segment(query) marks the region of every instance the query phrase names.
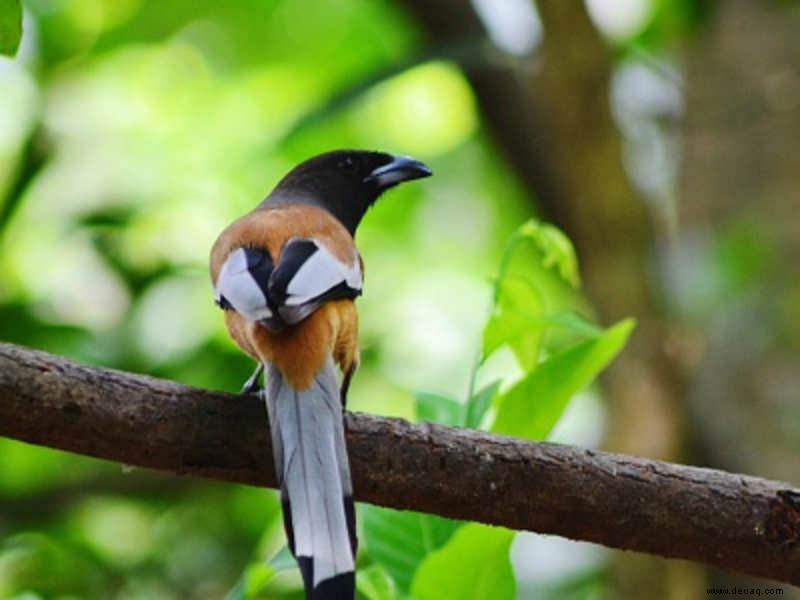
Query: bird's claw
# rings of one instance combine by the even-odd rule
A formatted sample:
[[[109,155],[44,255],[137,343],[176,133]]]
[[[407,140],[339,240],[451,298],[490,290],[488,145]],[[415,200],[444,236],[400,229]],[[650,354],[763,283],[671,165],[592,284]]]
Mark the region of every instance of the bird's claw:
[[[259,379],[263,371],[263,365],[259,364],[250,377],[246,380],[239,392],[244,395],[260,394],[263,389],[259,382]]]

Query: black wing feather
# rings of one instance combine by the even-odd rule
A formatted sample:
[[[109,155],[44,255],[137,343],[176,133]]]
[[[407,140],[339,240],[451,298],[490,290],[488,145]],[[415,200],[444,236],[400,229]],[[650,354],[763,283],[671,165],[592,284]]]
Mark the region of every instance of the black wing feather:
[[[306,261],[318,251],[316,243],[309,239],[301,239],[295,238],[288,241],[281,251],[277,267],[271,273],[268,284],[268,293],[270,297],[277,306],[283,306],[288,296],[288,287],[294,277]]]
[[[294,238],[287,242],[281,251],[277,266],[271,273],[268,285],[268,295],[277,308],[277,312],[285,323],[290,325],[300,322],[317,309],[322,304],[327,301],[348,298],[353,299],[361,294],[361,290],[350,287],[346,282],[342,281],[303,303],[299,304],[287,305],[286,301],[289,296],[288,289],[292,281],[304,264],[317,253],[321,251],[317,243],[312,239]]]

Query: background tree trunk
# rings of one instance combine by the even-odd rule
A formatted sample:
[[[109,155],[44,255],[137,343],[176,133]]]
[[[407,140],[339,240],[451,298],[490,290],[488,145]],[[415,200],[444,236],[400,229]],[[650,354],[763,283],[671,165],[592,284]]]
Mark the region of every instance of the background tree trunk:
[[[689,382],[688,399],[694,435],[703,464],[797,481],[800,477],[798,417],[800,394],[800,331],[797,300],[800,296],[800,55],[800,19],[781,3],[728,0],[719,3],[711,25],[690,47],[686,57],[686,112],[683,128],[683,162],[679,182],[681,241],[673,256],[678,273],[693,269],[702,277],[708,261],[725,260],[725,251],[750,255],[751,266],[743,272],[729,272],[729,266],[722,262],[723,281],[701,281],[703,286],[727,300],[688,314],[698,336],[698,359]],[[754,582],[717,576],[714,581],[751,587]],[[687,297],[685,288],[676,293]],[[790,597],[800,597],[795,589]]]
[[[576,246],[587,293],[606,324],[624,316],[635,316],[639,324],[627,348],[602,377],[611,420],[606,446],[614,451],[671,460],[682,456],[681,379],[665,349],[668,333],[658,301],[660,290],[654,288],[653,258],[655,242],[652,225],[643,203],[633,189],[623,167],[620,136],[609,111],[609,81],[612,67],[609,53],[580,1],[544,0],[536,3],[544,30],[543,43],[534,56],[503,62],[492,60],[463,66],[475,91],[485,124],[508,161],[535,198],[538,210],[564,230]],[[698,597],[702,579],[694,566],[626,556],[619,559],[616,575],[619,592],[638,598],[647,585],[648,593],[665,598]],[[452,0],[401,0],[438,47],[470,40],[485,40],[482,25],[469,4]]]

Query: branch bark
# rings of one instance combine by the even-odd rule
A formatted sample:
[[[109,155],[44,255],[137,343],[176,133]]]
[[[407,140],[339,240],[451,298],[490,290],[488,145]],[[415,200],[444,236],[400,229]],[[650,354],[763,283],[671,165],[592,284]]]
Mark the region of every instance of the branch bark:
[[[415,510],[600,543],[607,546],[708,563],[724,569],[800,584],[800,490],[786,484],[747,476],[553,444],[532,442],[468,430],[351,413],[347,417],[347,433],[356,499],[393,508]],[[76,364],[63,358],[9,344],[0,344],[0,435],[111,460],[178,473],[265,486],[275,486],[264,408],[258,399],[199,389],[145,376]]]

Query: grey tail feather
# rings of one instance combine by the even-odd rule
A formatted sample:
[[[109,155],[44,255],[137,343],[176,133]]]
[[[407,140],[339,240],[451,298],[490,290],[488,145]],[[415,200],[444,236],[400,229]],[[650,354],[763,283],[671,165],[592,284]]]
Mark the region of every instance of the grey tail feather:
[[[278,369],[272,364],[265,364],[267,371],[266,397],[277,476],[280,484],[284,521],[289,546],[300,567],[308,600],[353,600],[355,592],[354,562],[357,546],[352,488],[344,434],[343,417],[340,395],[332,359],[328,358],[308,389],[299,391],[287,383]]]

